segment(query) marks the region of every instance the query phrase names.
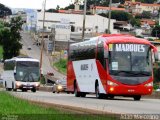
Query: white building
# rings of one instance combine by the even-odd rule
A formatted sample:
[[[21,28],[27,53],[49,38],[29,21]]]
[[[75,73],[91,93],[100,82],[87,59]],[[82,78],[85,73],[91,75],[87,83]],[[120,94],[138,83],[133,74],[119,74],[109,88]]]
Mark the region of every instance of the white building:
[[[76,14],[72,14],[54,13],[47,13],[46,11],[45,16],[45,25],[44,25],[47,30],[51,30],[51,27],[58,24],[59,25],[64,25],[64,23],[62,23],[62,18],[63,20],[65,19],[71,27],[72,31],[68,29],[70,31],[66,31],[66,29],[60,31],[56,31],[60,34],[61,31],[61,37],[63,34],[80,33],[78,34],[82,33],[83,19],[83,15]],[[98,15],[86,15],[85,29],[85,33],[104,33],[104,32],[108,27],[108,18],[103,17]],[[42,29],[43,27],[43,12],[38,12],[37,15],[37,29]],[[112,19],[111,20],[110,25],[110,29],[111,33],[117,33],[117,31],[113,29],[113,23],[117,21]],[[67,37],[65,38],[67,38],[66,40],[69,38]],[[57,42],[57,39],[56,40]]]

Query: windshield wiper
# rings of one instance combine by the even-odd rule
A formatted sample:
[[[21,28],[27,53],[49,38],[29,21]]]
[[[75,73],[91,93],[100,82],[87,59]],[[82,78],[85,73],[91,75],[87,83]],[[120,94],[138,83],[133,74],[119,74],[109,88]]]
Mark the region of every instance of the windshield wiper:
[[[133,74],[138,75],[150,76],[152,74],[150,72],[142,71],[137,71],[137,72]]]
[[[131,71],[124,71],[123,70],[119,71],[111,72],[111,74],[118,75],[133,75],[135,74]]]
[[[140,76],[141,75],[146,76],[150,76],[151,74],[151,73],[144,71],[125,71],[121,70],[121,71],[112,72],[110,73],[114,75],[127,76]]]

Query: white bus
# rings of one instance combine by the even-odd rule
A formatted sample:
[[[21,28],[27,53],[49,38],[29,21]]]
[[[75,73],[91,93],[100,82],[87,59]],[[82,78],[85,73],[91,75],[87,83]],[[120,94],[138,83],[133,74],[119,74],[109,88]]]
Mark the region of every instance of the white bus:
[[[33,92],[37,92],[35,91],[39,88],[40,84],[39,79],[40,81],[40,69],[39,60],[27,57],[13,57],[15,58],[5,60],[4,63],[4,71],[2,77],[3,75],[3,84],[6,89],[6,90],[11,91],[9,90],[17,91],[17,89],[21,89],[23,91],[31,90]]]

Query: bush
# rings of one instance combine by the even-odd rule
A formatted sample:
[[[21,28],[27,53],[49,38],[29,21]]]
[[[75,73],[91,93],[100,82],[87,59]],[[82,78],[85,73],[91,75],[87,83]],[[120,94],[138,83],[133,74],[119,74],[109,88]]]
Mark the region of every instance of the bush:
[[[42,75],[40,82],[40,83],[44,85],[46,83],[44,75]]]
[[[67,60],[65,59],[60,59],[59,64],[62,68],[66,68],[67,66]]]
[[[154,87],[154,91],[155,90],[159,88],[159,85],[158,84],[154,84],[153,89]]]
[[[58,70],[60,72],[66,74],[67,63],[67,59],[60,59],[59,61],[54,64],[54,65]]]
[[[160,82],[160,68],[155,68],[153,69],[154,77],[154,83],[156,83]]]
[[[150,41],[154,41],[154,39],[150,38],[147,39]]]
[[[135,36],[138,38],[143,38],[145,37],[139,36]]]

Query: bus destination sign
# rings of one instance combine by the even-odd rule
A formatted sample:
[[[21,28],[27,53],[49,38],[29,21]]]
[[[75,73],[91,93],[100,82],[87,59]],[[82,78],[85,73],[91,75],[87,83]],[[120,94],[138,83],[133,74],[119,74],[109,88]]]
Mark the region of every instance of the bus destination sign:
[[[125,52],[145,52],[145,45],[141,44],[109,44],[109,51]]]

